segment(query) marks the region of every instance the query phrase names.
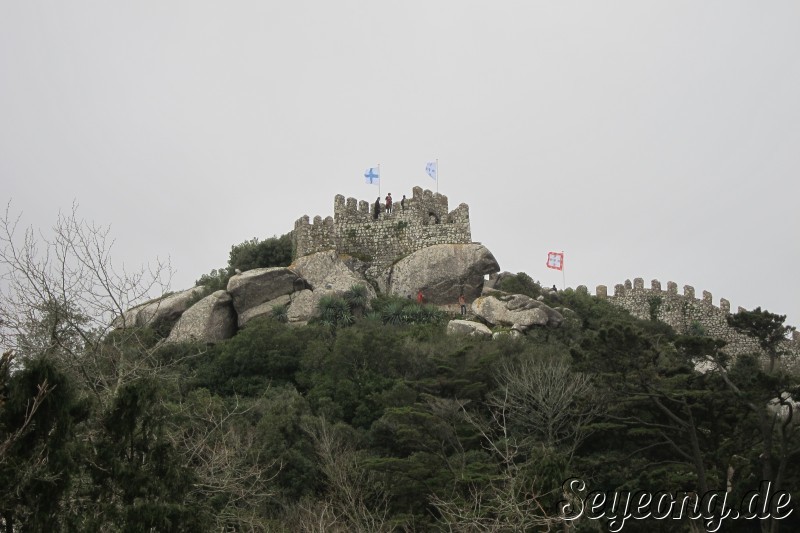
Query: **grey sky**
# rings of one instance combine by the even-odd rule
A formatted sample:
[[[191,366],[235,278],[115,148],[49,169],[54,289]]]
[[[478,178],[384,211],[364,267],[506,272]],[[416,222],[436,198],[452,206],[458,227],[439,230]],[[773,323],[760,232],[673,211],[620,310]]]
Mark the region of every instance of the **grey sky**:
[[[382,194],[409,195],[414,184],[436,189],[424,171],[427,160],[440,159],[440,189],[452,206],[470,204],[473,238],[490,248],[504,270],[526,272],[546,285],[561,284],[561,273],[544,268],[548,250],[565,250],[566,285],[612,285],[636,277],[688,284],[747,308],[758,306],[789,316],[789,323],[800,326],[800,291],[795,281],[800,249],[797,242],[800,151],[800,2],[636,1],[617,2],[337,1],[0,1],[0,177],[4,200],[11,198],[27,224],[47,225],[76,199],[84,217],[112,225],[117,260],[131,264],[169,255],[176,271],[174,289],[189,287],[202,273],[224,265],[232,243],[288,232],[301,214],[331,216],[335,193],[374,201],[378,190],[363,183],[365,167],[382,164]]]

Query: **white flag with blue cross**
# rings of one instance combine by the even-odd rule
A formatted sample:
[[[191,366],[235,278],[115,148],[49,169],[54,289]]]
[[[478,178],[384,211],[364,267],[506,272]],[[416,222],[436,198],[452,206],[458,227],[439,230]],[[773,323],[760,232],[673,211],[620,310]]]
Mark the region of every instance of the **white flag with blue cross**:
[[[365,183],[375,185],[379,185],[380,175],[380,171],[379,167],[369,167],[364,174],[365,179]]]

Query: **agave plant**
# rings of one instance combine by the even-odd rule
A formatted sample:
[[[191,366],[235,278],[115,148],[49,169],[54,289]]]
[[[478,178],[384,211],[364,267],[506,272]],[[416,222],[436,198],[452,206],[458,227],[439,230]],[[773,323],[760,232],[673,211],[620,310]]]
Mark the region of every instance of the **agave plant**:
[[[279,322],[284,323],[288,322],[288,304],[277,304],[272,307],[271,312],[271,317],[275,320]]]
[[[403,310],[403,322],[408,323],[418,323],[424,321],[424,315],[422,306],[414,302],[409,302],[404,305]]]
[[[401,301],[389,301],[380,311],[384,323],[389,324],[399,324],[406,321],[405,302]]]
[[[369,302],[369,294],[366,286],[361,284],[357,284],[350,287],[350,289],[344,293],[343,297],[348,304],[351,311],[355,316],[362,316]]]
[[[347,302],[344,298],[334,295],[326,295],[321,298],[318,307],[320,314],[320,320],[324,323],[334,327],[351,325],[354,321],[354,317]]]
[[[445,313],[440,309],[434,305],[430,304],[427,304],[421,307],[420,316],[421,319],[420,322],[429,323],[437,323],[443,320]]]
[[[365,319],[369,321],[377,322],[381,322],[383,321],[381,313],[377,311],[373,310],[372,311],[368,311],[364,316]]]

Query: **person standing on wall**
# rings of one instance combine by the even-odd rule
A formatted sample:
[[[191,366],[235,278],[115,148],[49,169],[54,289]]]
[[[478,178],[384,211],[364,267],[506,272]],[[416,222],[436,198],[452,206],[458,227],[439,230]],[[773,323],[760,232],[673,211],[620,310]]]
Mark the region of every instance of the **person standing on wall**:
[[[379,196],[376,200],[374,207],[374,218],[376,221],[379,217],[380,209],[380,200]]]
[[[405,209],[406,196],[404,194],[403,196],[400,203],[401,205],[401,211],[404,211]]]
[[[388,193],[388,194],[385,200],[386,206],[386,210],[387,214],[391,213],[392,211],[392,198],[391,193]]]
[[[460,306],[461,315],[466,317],[466,304],[464,294],[462,293],[459,297],[458,301]]]

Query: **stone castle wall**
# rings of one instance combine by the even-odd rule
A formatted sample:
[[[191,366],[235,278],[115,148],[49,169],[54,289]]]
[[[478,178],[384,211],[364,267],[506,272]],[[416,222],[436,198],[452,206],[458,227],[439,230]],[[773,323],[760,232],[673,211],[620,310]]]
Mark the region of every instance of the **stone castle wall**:
[[[393,213],[387,213],[382,202],[379,218],[374,218],[374,202],[360,201],[337,194],[334,201],[334,216],[323,219],[319,216],[314,217],[313,224],[306,215],[296,221],[293,234],[294,258],[326,250],[335,250],[339,253],[350,255],[371,263],[378,269],[387,267],[408,254],[428,246],[439,244],[464,244],[472,242],[469,218],[469,207],[463,203],[453,210],[448,212],[448,199],[445,195],[414,187],[411,199],[406,197],[405,210],[401,209],[400,201],[402,197],[394,198]]]
[[[702,298],[697,298],[693,287],[687,285],[683,286],[683,294],[678,294],[677,284],[671,281],[667,283],[667,290],[662,290],[661,282],[652,279],[650,288],[645,288],[643,279],[635,278],[632,284],[629,279],[623,284],[614,285],[614,295],[609,295],[606,285],[599,285],[596,289],[596,296],[625,309],[638,318],[646,320],[654,318],[671,326],[680,334],[704,334],[727,342],[725,352],[733,356],[761,351],[757,341],[736,331],[727,324],[727,318],[730,314],[730,301],[720,298],[719,306],[714,306],[712,294],[707,291],[702,291]],[[794,359],[800,357],[800,335],[795,331],[791,341],[787,340],[785,347]]]

